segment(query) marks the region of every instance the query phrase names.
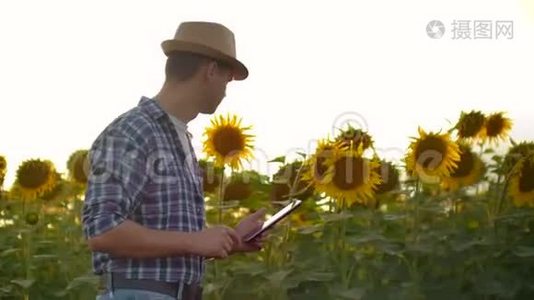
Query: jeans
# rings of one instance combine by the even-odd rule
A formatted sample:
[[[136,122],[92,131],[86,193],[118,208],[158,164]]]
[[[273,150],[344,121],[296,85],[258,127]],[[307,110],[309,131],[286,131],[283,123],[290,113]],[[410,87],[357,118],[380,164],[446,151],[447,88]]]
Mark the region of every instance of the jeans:
[[[176,300],[177,298],[162,294],[149,291],[130,289],[116,289],[112,294],[108,292],[102,295],[97,296],[96,300]]]

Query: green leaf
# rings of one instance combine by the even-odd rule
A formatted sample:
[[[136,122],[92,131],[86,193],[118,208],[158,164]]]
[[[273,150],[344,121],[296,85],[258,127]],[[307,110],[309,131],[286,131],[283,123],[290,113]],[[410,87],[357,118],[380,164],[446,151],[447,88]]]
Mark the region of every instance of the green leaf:
[[[0,253],[0,257],[3,257],[8,256],[15,253],[19,252],[22,249],[16,248],[10,248],[5,250]]]
[[[520,246],[519,246],[512,252],[517,256],[523,258],[530,257],[534,257],[534,247]]]
[[[316,272],[311,271],[313,272],[306,272],[305,277],[306,280],[311,281],[325,282],[333,280],[335,276],[335,274],[330,272],[322,272],[314,271]]]
[[[284,156],[280,156],[278,157],[277,157],[274,159],[267,162],[276,162],[284,164],[285,162],[286,157]]]
[[[371,242],[384,241],[385,239],[383,236],[372,233],[371,233],[361,236],[354,236],[347,238],[347,241],[351,244],[355,245],[366,244]]]
[[[219,290],[223,287],[222,284],[210,283],[208,283],[204,285],[203,290],[206,294],[210,294],[215,292],[215,291]]]
[[[38,245],[47,246],[51,246],[55,245],[55,242],[50,240],[42,240],[37,242]]]
[[[255,262],[235,261],[231,267],[233,272],[238,275],[246,275],[250,277],[256,276],[261,274],[265,272],[265,265],[258,262]]]
[[[495,217],[495,220],[499,220],[503,221],[504,220],[508,220],[515,219],[519,221],[525,218],[530,218],[534,217],[534,215],[532,212],[526,211],[520,211],[520,212],[505,214]]]
[[[19,286],[23,288],[24,289],[28,289],[32,286],[35,281],[34,279],[19,279],[15,280],[11,280],[10,282]]]
[[[9,294],[11,293],[13,288],[12,287],[11,285],[7,286],[0,287],[0,295],[5,294]]]
[[[425,244],[418,243],[420,244],[410,244],[406,245],[406,250],[410,252],[413,252],[423,254],[433,254],[434,252],[433,248],[429,245]]]
[[[65,297],[69,292],[69,291],[65,289],[66,290],[59,291],[54,293],[54,296],[60,298]]]
[[[382,217],[387,221],[397,221],[402,220],[407,218],[407,214],[405,213],[387,213]]]
[[[265,276],[269,281],[269,283],[273,286],[280,286],[283,281],[292,271],[293,270],[282,270],[275,272]]]
[[[297,154],[303,158],[304,160],[307,156],[307,154],[302,152],[296,152],[296,154]]]
[[[344,289],[336,288],[338,289],[334,289],[331,291],[331,295],[334,296],[340,297],[343,299],[347,299],[356,300],[360,299],[364,296],[365,292],[364,290],[360,288]]]
[[[300,229],[299,233],[305,235],[312,234],[316,232],[322,231],[323,229],[321,225],[313,225],[315,226],[311,226]]]
[[[33,259],[39,261],[41,261],[54,260],[58,258],[58,256],[53,254],[40,254],[38,255],[33,255]]]
[[[498,155],[494,155],[492,158],[492,160],[496,162],[497,163],[501,163],[502,161],[502,156]]]
[[[349,212],[345,211],[344,211],[340,213],[323,214],[322,216],[325,222],[331,222],[340,221],[345,219],[349,219],[353,217],[353,214]]]
[[[471,241],[466,241],[454,244],[452,247],[453,250],[457,252],[462,252],[467,250],[475,246],[483,245],[487,245],[487,242],[482,240],[469,240]]]

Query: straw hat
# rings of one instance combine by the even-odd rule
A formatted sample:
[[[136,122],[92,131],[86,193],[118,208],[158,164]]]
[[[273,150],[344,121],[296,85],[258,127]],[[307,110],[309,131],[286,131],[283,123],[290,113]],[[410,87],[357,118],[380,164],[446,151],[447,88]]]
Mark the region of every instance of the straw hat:
[[[234,68],[234,80],[242,80],[248,77],[248,70],[243,63],[236,58],[236,51],[235,40],[233,32],[221,24],[209,22],[185,22],[180,24],[173,39],[163,41],[161,45],[164,52],[167,56],[174,51],[185,51],[199,54],[213,58],[225,62]]]

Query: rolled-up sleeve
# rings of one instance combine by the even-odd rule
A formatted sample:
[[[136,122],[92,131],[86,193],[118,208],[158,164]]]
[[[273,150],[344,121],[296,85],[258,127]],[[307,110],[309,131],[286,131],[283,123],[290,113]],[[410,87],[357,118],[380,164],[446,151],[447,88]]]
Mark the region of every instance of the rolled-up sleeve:
[[[137,145],[133,139],[127,137],[120,133],[115,132],[102,134],[92,146],[89,156],[89,172],[88,181],[82,213],[83,230],[86,238],[91,238],[101,234],[119,225],[131,214],[142,198],[142,191],[147,177],[144,151]]]

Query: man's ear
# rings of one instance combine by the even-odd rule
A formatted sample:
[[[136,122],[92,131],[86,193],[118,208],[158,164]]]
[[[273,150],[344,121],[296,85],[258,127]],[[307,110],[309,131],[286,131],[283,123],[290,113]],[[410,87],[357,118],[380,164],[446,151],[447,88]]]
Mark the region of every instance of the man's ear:
[[[206,66],[206,79],[210,80],[217,75],[217,63],[214,61],[209,61]]]

